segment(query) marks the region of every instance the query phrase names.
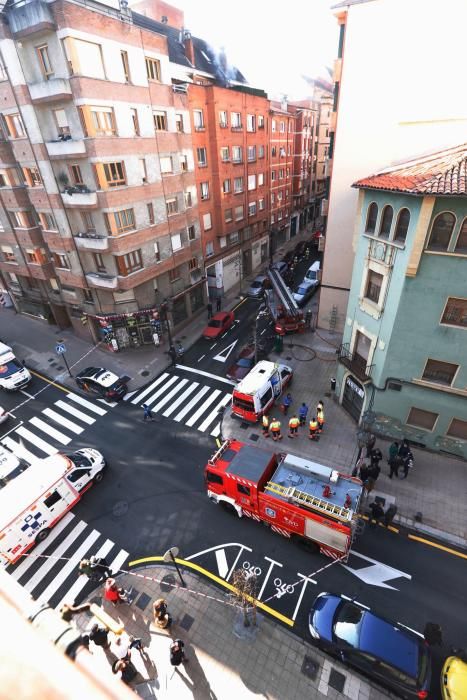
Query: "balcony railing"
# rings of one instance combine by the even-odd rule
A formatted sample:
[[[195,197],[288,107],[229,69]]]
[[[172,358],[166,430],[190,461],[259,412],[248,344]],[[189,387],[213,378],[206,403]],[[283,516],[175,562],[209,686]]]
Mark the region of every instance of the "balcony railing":
[[[12,34],[17,38],[24,36],[29,36],[37,32],[54,29],[55,25],[48,3],[41,0],[30,0],[26,2],[18,0],[11,4],[8,16],[8,21]]]
[[[74,156],[85,155],[86,152],[84,140],[80,139],[76,140],[69,138],[61,138],[53,141],[46,142],[46,146],[48,154],[51,158],[57,157],[61,158],[69,156]]]
[[[65,78],[51,78],[48,80],[44,80],[29,85],[29,89],[32,101],[37,103],[58,101],[72,98],[72,94],[69,80]]]
[[[86,250],[99,251],[105,251],[109,249],[109,244],[108,237],[96,233],[80,232],[74,237],[77,248]]]
[[[373,370],[375,366],[374,364],[368,365],[366,359],[354,352],[350,352],[350,344],[346,343],[347,344],[341,344],[338,350],[338,361],[346,367],[359,379],[363,381],[367,381],[371,378]]]
[[[117,276],[107,275],[108,274],[93,272],[95,273],[86,273],[86,279],[89,285],[89,286],[110,289],[117,289],[118,285],[118,280]]]
[[[95,207],[97,204],[97,193],[91,191],[85,186],[70,186],[65,188],[65,191],[61,193],[62,198],[64,205],[74,207]]]

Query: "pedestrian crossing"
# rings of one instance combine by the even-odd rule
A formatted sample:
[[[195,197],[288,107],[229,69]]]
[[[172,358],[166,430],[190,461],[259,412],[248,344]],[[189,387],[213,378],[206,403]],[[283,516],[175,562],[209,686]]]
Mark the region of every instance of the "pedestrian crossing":
[[[0,439],[0,443],[17,457],[31,464],[38,460],[50,456],[67,447],[76,436],[80,435],[89,426],[94,424],[97,420],[108,412],[109,409],[85,399],[77,394],[70,392],[62,399],[57,400],[53,405],[45,408],[38,414],[11,431],[4,437]]]
[[[93,555],[105,557],[111,571],[115,573],[126,567],[129,557],[128,552],[120,548],[112,541],[106,538],[97,530],[68,512],[51,531],[47,539],[37,545],[15,565],[5,565],[6,572],[28,591],[35,600],[59,609],[64,603],[75,604],[86,598],[96,586],[96,582],[91,582],[87,577],[77,574],[80,561]]]
[[[202,384],[198,381],[193,381],[175,374],[164,372],[145,388],[140,391],[133,392],[126,395],[123,400],[127,401],[136,406],[140,406],[144,403],[150,407],[153,414],[157,414],[216,437],[220,436],[221,428],[221,421],[218,412],[231,402],[231,393]]]

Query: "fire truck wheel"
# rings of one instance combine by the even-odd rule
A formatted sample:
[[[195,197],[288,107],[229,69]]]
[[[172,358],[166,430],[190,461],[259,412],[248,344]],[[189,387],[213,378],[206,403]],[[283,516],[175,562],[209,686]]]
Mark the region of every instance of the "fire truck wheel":
[[[49,536],[50,530],[51,529],[45,528],[38,533],[35,539],[35,543],[37,544],[45,540]]]
[[[296,543],[300,548],[309,553],[318,554],[320,550],[319,551],[319,546],[317,543],[310,540],[302,537],[298,535],[292,537]]]
[[[219,504],[226,512],[233,515],[237,515],[237,511],[235,509],[231,504],[224,501],[221,501]]]

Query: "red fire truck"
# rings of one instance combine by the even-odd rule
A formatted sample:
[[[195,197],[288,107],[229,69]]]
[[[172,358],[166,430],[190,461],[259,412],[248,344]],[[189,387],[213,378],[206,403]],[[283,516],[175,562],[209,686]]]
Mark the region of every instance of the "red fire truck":
[[[281,276],[278,270],[272,268],[268,270],[268,276],[271,288],[265,288],[265,300],[270,313],[274,320],[275,326],[275,332],[280,335],[284,335],[288,333],[304,332],[305,328],[305,323],[302,311],[298,307],[292,293]]]
[[[363,490],[362,482],[357,478],[343,474],[329,467],[289,454],[278,454],[234,440],[226,440],[205,466],[205,477],[208,496],[212,501],[236,512],[239,517],[245,516],[269,525],[272,530],[288,538],[293,538],[332,558],[346,561],[358,526],[358,513]]]

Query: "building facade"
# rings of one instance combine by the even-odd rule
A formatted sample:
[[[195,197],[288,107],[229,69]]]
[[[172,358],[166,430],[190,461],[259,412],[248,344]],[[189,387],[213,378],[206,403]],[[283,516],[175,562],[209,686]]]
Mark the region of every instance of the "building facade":
[[[467,191],[465,174],[467,165],[467,145],[457,147],[412,160],[357,182],[358,206],[354,240],[355,259],[343,340],[339,353],[336,393],[341,403],[357,421],[363,417],[369,428],[378,434],[397,439],[406,437],[415,444],[467,458]]]

